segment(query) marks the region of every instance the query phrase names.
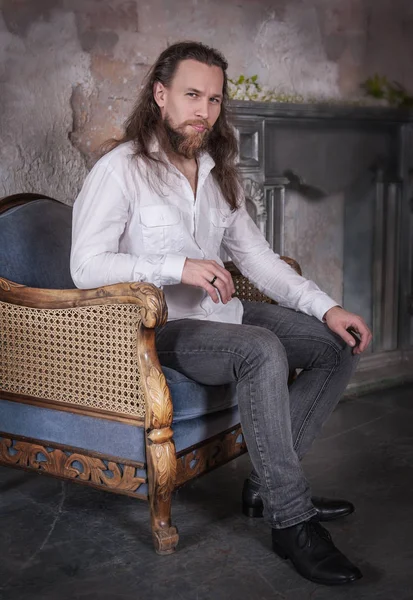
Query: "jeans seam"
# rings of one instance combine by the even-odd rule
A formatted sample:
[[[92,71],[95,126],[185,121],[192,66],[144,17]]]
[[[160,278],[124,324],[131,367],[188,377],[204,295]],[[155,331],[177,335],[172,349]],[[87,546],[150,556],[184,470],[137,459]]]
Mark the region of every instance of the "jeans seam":
[[[268,474],[266,464],[264,460],[263,461],[262,451],[260,443],[256,425],[255,410],[255,403],[253,400],[252,392],[251,377],[248,377],[249,382],[251,403],[250,401],[252,421],[255,437],[258,453],[260,457],[261,462],[266,486],[269,491],[270,497],[271,506],[273,505],[272,492],[271,488],[268,484]]]
[[[325,344],[334,349],[335,352],[337,353],[342,351],[342,349],[336,346],[334,343],[327,339],[319,337],[320,336],[304,336],[300,335],[282,336],[280,334],[279,339],[281,340],[286,339],[284,340],[292,339],[296,340],[315,341],[321,342]]]
[[[338,357],[339,353],[332,343],[331,345],[328,341],[327,345],[334,348],[335,352],[335,365],[330,369],[328,374],[323,383],[314,401],[308,411],[304,420],[303,421],[294,444],[294,449],[298,454],[297,450],[300,444],[305,432],[312,415],[316,409],[319,401],[333,374],[337,371],[339,364]]]

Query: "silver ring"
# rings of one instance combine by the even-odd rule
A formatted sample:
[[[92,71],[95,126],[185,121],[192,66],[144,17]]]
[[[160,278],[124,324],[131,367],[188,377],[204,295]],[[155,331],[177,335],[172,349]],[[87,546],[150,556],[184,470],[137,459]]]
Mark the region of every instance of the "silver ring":
[[[213,278],[209,283],[212,285],[214,285],[215,281],[217,280],[217,276],[215,274]]]

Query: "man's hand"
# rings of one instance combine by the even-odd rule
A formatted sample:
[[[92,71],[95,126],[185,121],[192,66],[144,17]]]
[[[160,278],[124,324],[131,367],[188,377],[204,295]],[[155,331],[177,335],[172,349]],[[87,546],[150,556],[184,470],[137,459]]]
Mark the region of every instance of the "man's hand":
[[[349,345],[354,348],[353,350],[353,354],[361,354],[368,346],[372,338],[372,334],[363,319],[359,316],[346,311],[340,307],[336,306],[325,312],[324,319],[331,330],[337,334]],[[348,329],[353,330],[361,340],[356,346],[356,342],[353,336],[349,333]]]
[[[226,269],[213,260],[207,260],[191,259],[187,258],[185,262],[181,281],[185,284],[203,288],[209,295],[215,303],[219,303],[219,296],[221,297],[221,301],[225,304],[230,301],[235,290],[231,275]],[[218,297],[217,289],[220,292]]]

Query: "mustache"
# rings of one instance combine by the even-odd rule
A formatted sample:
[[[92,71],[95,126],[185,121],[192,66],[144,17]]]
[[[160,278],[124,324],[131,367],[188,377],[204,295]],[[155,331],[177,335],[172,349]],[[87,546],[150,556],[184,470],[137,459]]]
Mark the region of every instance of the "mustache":
[[[181,129],[189,125],[189,126],[193,125],[194,126],[203,126],[206,131],[212,130],[207,120],[203,119],[197,119],[195,120],[188,120],[181,124],[179,128],[180,129]]]

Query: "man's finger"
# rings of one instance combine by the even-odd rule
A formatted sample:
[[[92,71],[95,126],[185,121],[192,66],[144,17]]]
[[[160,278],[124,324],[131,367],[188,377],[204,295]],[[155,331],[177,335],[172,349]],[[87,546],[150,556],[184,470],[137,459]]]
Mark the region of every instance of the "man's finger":
[[[362,322],[357,324],[353,324],[349,331],[353,330],[359,337],[359,343],[357,349],[357,353],[362,353],[368,346],[372,338],[372,335],[368,327]]]
[[[362,352],[367,348],[372,338],[370,331],[366,328],[367,329],[360,332],[360,337],[361,339],[359,347],[359,351]]]
[[[219,290],[220,295],[223,302],[226,303],[231,299],[231,290],[228,285],[226,281],[222,279],[221,279],[219,275],[213,284],[211,284],[211,285]]]
[[[353,336],[342,326],[338,326],[335,330],[335,331],[347,344],[353,348],[356,346],[356,342]]]
[[[208,272],[204,275],[208,283],[209,283],[220,291],[221,298],[225,304],[227,302],[231,299],[232,295],[235,291],[231,275],[227,270],[222,268],[217,265],[211,264],[208,268]]]
[[[230,276],[229,272],[222,266],[217,263],[218,262],[212,261],[203,261],[208,265],[208,269],[216,275],[220,275],[219,274],[223,277]]]
[[[223,285],[227,291],[228,298],[229,296],[230,298],[232,294],[235,293],[235,290],[232,278],[227,272],[226,274],[222,275],[218,275],[218,279],[217,279],[216,283],[221,282],[221,285]]]
[[[208,282],[206,282],[203,287],[208,294],[214,302],[215,303],[219,303],[219,299],[217,291],[217,289],[212,285]]]

